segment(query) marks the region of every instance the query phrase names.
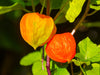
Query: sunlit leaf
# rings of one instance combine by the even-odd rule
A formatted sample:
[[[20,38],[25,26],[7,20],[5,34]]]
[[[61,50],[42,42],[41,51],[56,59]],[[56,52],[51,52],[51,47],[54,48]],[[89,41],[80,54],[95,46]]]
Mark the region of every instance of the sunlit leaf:
[[[78,60],[72,59],[72,60],[76,66],[79,66],[83,64],[90,65],[90,62],[89,61],[85,62],[83,62]]]
[[[92,69],[86,71],[87,75],[100,75],[100,64],[96,63],[93,63],[92,65]]]
[[[31,65],[37,61],[40,61],[41,59],[41,53],[39,52],[34,52],[30,53],[25,56],[21,59],[20,64],[26,66]]]
[[[100,10],[100,6],[89,5],[91,6],[89,7],[96,10]]]
[[[3,14],[10,12],[14,10],[21,9],[23,7],[18,3],[16,3],[10,6],[0,6],[0,15]]]
[[[82,10],[82,8],[85,2],[85,0],[77,0],[79,1],[75,0],[72,0],[72,3],[70,0],[70,5],[68,11],[67,11],[65,16],[68,21],[72,23],[73,22],[74,22],[77,17],[78,17]]]
[[[54,75],[70,75],[70,74],[66,68],[59,68],[55,71]]]
[[[91,9],[100,10],[100,0],[91,0],[90,7]]]
[[[80,52],[76,54],[76,58],[77,56],[81,61],[85,61],[98,62],[100,61],[100,48],[95,44],[87,37],[88,38],[83,39],[85,40],[80,41],[78,45],[79,49]]]
[[[32,67],[32,71],[33,75],[48,75],[47,72],[46,65],[46,61],[43,62],[43,66],[41,61],[37,61],[39,62],[35,62]]]

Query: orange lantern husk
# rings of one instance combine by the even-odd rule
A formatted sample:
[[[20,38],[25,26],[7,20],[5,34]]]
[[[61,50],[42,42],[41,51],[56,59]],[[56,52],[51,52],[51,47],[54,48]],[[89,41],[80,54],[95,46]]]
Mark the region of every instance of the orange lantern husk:
[[[71,33],[67,32],[69,33],[58,34],[54,35],[52,39],[48,42],[46,49],[46,52],[47,54],[52,60],[63,63],[68,62],[66,61],[70,62],[71,59],[73,59],[76,53],[76,43],[74,38],[72,34],[71,36]]]
[[[56,30],[57,30],[53,20],[50,16],[42,15],[44,14],[34,13],[28,13],[26,14],[22,17],[22,18],[20,22],[20,31],[22,36],[25,41],[35,49],[40,46],[42,46],[50,40],[56,32]]]

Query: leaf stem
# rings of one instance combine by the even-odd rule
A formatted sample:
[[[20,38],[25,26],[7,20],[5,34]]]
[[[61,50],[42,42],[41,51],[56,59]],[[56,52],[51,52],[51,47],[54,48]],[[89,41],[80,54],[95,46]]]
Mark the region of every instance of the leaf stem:
[[[51,75],[50,66],[50,59],[48,55],[47,54],[46,66],[48,74],[49,75]],[[50,0],[47,0],[47,4],[46,15],[48,15],[49,17],[50,13]]]
[[[43,52],[42,53],[42,70],[44,70],[43,64],[44,60],[44,45],[42,48]]]
[[[71,74],[74,75],[73,68],[73,63],[71,62],[70,66],[71,64]]]
[[[50,13],[50,0],[47,0],[47,4],[46,15],[48,15],[49,17]]]
[[[88,13],[89,9],[90,0],[88,0],[86,8],[84,13],[82,17],[74,29],[74,31],[76,31],[79,27],[83,21],[86,17]],[[74,35],[75,32],[72,34]],[[72,29],[72,31],[71,34],[73,31]]]
[[[22,10],[28,13],[31,13],[33,11],[30,11],[24,8],[22,8]]]
[[[64,8],[68,3],[70,1],[67,1],[64,5],[58,12],[54,18],[54,22],[56,20],[59,15],[60,15]]]
[[[32,9],[34,13],[35,11],[35,9],[34,0],[31,0],[32,5]]]
[[[50,59],[48,55],[47,54],[47,59],[46,66],[48,74],[49,75],[51,75],[50,68]]]
[[[88,14],[86,15],[89,16],[90,16],[96,13],[98,10],[96,10],[92,12]]]
[[[40,13],[41,15],[43,12],[43,8],[44,10],[46,0],[44,0],[43,3]]]
[[[84,75],[87,75],[85,71],[84,70],[80,64],[80,68]],[[84,68],[84,65],[83,66]]]

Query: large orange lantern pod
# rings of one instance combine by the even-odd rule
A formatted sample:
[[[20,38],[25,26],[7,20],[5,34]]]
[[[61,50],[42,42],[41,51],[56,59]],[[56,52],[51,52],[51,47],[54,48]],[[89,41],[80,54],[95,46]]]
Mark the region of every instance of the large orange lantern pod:
[[[53,36],[56,32],[56,27],[53,20],[50,16],[42,15],[44,14],[34,13],[28,13],[26,14],[22,17],[22,18],[20,22],[20,31],[22,36],[25,41],[35,49],[38,47],[43,45],[49,41]]]
[[[46,47],[46,52],[47,54],[52,60],[63,63],[68,62],[66,61],[70,62],[71,59],[73,59],[76,53],[76,43],[74,38],[72,34],[71,36],[71,33],[67,32],[69,33],[57,34],[53,36],[53,37],[48,43]]]

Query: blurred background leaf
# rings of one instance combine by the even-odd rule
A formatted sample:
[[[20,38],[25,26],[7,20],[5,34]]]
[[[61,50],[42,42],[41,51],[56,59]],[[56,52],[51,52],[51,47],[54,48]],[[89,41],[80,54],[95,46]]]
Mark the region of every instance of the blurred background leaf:
[[[18,3],[14,3],[13,5],[9,6],[0,6],[0,15],[3,14],[10,12],[14,10],[22,9],[23,7]]]
[[[88,27],[100,27],[100,22],[88,22],[86,23],[81,24],[85,26]]]

